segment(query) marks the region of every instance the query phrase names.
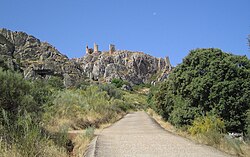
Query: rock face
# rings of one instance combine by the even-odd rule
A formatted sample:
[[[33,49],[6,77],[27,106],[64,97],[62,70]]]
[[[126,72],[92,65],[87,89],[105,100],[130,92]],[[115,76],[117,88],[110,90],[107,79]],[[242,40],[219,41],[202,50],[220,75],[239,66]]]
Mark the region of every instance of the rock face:
[[[121,51],[115,51],[111,53],[107,52],[88,54],[82,57],[83,58],[70,59],[66,56],[60,53],[56,48],[51,45],[23,32],[15,32],[5,29],[0,29],[0,65],[3,64],[9,68],[16,70],[18,69],[23,72],[25,78],[31,79],[42,78],[47,79],[52,76],[57,76],[63,78],[65,86],[72,86],[84,79],[87,78],[94,81],[104,81],[109,82],[114,78],[118,78],[124,80],[126,80],[132,84],[146,83],[151,81],[152,76],[159,76],[156,78],[162,80],[161,76],[165,78],[171,70],[171,66],[168,57],[164,59],[162,58],[156,58],[141,52]]]
[[[81,67],[90,79],[96,80],[103,79],[107,82],[110,82],[114,78],[125,80],[133,84],[137,84],[149,82],[153,75],[161,73],[164,71],[168,71],[171,69],[171,65],[167,63],[164,59],[160,58],[156,58],[141,52],[121,51],[116,51],[112,54],[107,52],[103,52],[98,55],[89,54],[77,61],[81,66]]]

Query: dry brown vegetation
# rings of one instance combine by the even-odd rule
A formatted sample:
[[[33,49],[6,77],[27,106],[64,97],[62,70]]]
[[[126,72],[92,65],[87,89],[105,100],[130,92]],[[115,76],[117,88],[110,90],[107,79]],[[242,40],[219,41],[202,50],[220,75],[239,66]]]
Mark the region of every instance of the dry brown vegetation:
[[[184,130],[175,128],[175,127],[165,120],[153,110],[148,108],[147,113],[161,125],[161,127],[170,132],[176,134],[194,141],[198,143],[199,143],[215,147],[216,148],[229,154],[236,155],[236,156],[249,157],[250,155],[250,145],[245,142],[242,142],[237,139],[233,139],[229,138],[224,134],[217,134],[213,132],[214,133],[211,132],[207,134],[193,134],[193,135],[189,132]]]

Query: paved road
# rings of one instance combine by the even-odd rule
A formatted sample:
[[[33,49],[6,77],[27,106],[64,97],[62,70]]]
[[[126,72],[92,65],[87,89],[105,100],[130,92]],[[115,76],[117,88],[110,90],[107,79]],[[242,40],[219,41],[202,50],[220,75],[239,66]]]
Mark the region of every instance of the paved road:
[[[103,130],[99,135],[96,142],[94,154],[98,157],[164,157],[224,157],[229,156],[213,148],[207,146],[196,144],[187,139],[170,133],[161,128],[161,127],[144,112],[137,112],[135,113],[129,114],[119,121],[110,127]]]

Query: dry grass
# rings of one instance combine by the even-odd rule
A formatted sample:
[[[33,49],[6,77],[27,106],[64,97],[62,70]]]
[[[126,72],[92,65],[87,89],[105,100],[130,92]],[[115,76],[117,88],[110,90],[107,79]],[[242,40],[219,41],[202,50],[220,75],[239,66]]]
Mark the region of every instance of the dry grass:
[[[65,148],[60,148],[53,143],[51,142],[52,143],[48,142],[50,143],[40,143],[42,144],[42,148],[39,153],[39,156],[42,157],[68,157],[68,155],[64,149]],[[21,150],[17,148],[16,144],[8,144],[5,142],[1,140],[0,143],[0,156],[3,157],[23,157],[24,151],[27,151],[25,150]]]
[[[82,90],[69,90],[58,92],[58,93],[52,103],[52,105],[50,104],[45,108],[45,112],[43,116],[43,120],[44,128],[51,133],[60,134],[61,130],[67,130],[68,134],[68,138],[71,142],[73,146],[73,150],[68,148],[72,157],[82,156],[87,147],[87,146],[94,136],[94,132],[92,134],[90,128],[95,129],[99,129],[95,131],[96,132],[102,130],[104,128],[109,126],[118,120],[124,115],[131,110],[141,109],[145,106],[146,102],[146,95],[134,94],[127,92],[122,92],[116,91],[119,89],[100,90],[99,86],[92,86]],[[117,93],[122,95],[118,96],[117,97]],[[110,93],[106,92],[110,90]]]
[[[109,122],[101,124],[98,129],[92,130],[94,131],[93,133],[91,129],[78,130],[74,130],[68,131],[69,139],[71,139],[74,144],[74,150],[70,154],[71,157],[82,157],[85,151],[86,151],[89,144],[94,137],[95,136],[100,133],[103,129],[108,127],[112,125],[112,124],[120,119],[125,115],[123,114],[118,114],[118,115],[109,121]]]
[[[73,157],[82,157],[87,148],[88,145],[91,141],[93,137],[94,136],[88,136],[86,135],[86,131],[82,132],[74,133],[72,133],[68,135],[72,137],[69,137],[72,141],[74,145],[74,148],[72,152],[70,152],[70,156]]]
[[[143,88],[139,88],[137,92],[140,94],[148,95],[150,90],[150,88],[144,87]]]
[[[168,122],[164,121],[162,117],[159,115],[153,110],[152,109],[148,109],[147,112],[148,114],[160,124],[163,129],[164,127],[164,129],[173,133],[176,133],[177,135],[177,129],[172,125]]]

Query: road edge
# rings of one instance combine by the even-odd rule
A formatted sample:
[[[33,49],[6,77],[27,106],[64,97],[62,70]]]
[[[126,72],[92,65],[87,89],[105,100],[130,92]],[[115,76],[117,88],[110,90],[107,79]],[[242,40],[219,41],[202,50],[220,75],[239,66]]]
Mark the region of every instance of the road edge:
[[[88,145],[85,152],[84,151],[83,157],[95,157],[96,153],[95,155],[96,150],[96,146],[99,135],[99,132],[91,141]],[[119,121],[123,118],[131,112],[129,112],[123,115],[120,115],[122,116],[115,121],[115,122],[110,125],[103,128],[102,128],[100,132],[105,129],[110,127]]]
[[[94,137],[94,138],[90,143],[87,148],[83,156],[84,157],[94,157],[95,155],[96,148],[96,144],[98,139],[98,135]]]

